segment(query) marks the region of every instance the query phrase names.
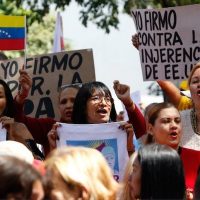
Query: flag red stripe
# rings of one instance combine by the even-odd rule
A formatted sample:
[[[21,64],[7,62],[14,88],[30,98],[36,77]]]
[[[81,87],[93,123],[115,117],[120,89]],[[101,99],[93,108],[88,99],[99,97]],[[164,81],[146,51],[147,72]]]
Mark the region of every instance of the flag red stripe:
[[[61,49],[62,50],[64,50],[64,40],[62,36],[60,37]]]
[[[25,40],[23,39],[0,39],[0,50],[23,50],[25,47]]]

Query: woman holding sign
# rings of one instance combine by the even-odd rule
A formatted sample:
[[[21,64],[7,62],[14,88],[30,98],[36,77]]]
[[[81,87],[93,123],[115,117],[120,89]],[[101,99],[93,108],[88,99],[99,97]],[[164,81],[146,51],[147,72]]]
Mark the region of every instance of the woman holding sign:
[[[157,82],[160,87],[166,95],[168,100],[176,106],[180,111],[182,110],[191,109],[192,107],[192,102],[191,98],[190,98],[186,96],[181,95],[180,91],[172,82],[165,80],[157,80]],[[132,42],[133,46],[137,49],[139,49],[140,44],[138,34],[136,34],[132,36]]]
[[[72,118],[72,122],[76,124],[97,124],[102,123],[115,122],[116,120],[116,112],[115,107],[111,93],[107,87],[106,85],[101,82],[94,81],[89,83],[83,84],[82,88],[80,88],[74,103]],[[131,155],[134,150],[133,141],[133,127],[130,123],[126,123],[121,126],[121,128],[126,130],[128,136],[127,139],[127,150]]]
[[[26,71],[22,70],[21,72],[20,70],[20,77],[19,81],[21,86],[21,90],[20,91],[16,97],[15,101],[17,110],[17,120],[25,124],[31,133],[35,141],[43,146],[44,152],[46,156],[49,153],[50,149],[48,139],[47,137],[48,133],[54,133],[55,129],[51,127],[56,123],[56,122],[57,121],[51,118],[35,118],[26,116],[23,111],[24,102],[27,97],[32,85],[32,82]],[[78,91],[81,86],[81,84],[71,84],[73,85],[68,85],[61,87],[58,99],[58,107],[60,114],[60,122],[67,123],[71,123],[71,118],[73,107],[74,100]]]
[[[43,145],[44,149],[45,155],[47,155],[51,148],[55,148],[56,146],[57,133],[56,131],[57,125],[55,120],[51,118],[40,118],[40,119],[28,117],[24,115],[23,110],[24,101],[27,96],[29,91],[31,87],[31,82],[30,78],[27,78],[27,73],[24,71],[20,71],[20,79],[21,89],[16,98],[17,116],[18,121],[23,122],[28,128],[36,142]],[[88,98],[88,102],[96,102],[93,106],[92,104],[89,109],[95,109],[96,103],[99,105],[104,105],[102,110],[98,110],[97,112],[99,116],[106,116],[101,119],[96,119],[96,116],[93,116],[95,121],[98,123],[100,123],[112,121],[116,121],[116,114],[112,97],[110,92],[106,86],[102,83],[98,82],[92,84],[94,85],[88,84],[85,88],[87,95],[83,94],[83,95],[80,99]],[[58,104],[61,116],[60,122],[71,123],[71,116],[73,108],[74,101],[80,85],[74,84],[62,88],[59,97],[59,102]],[[135,106],[132,101],[126,101],[125,105],[129,114],[129,110],[133,113],[129,115],[132,116],[131,120],[135,128],[136,133],[138,129],[141,135],[145,131],[145,127],[139,125],[142,123],[136,123],[144,120],[141,116],[140,120],[135,120],[134,115],[136,111],[139,112],[139,110],[134,108]],[[130,155],[133,152],[132,133],[128,135],[130,139],[128,139],[128,149]],[[93,99],[92,101],[89,98],[95,90],[99,91],[102,95],[95,95],[97,99]],[[128,132],[132,132],[132,127],[130,124],[126,124],[123,126]],[[84,111],[86,109],[85,105],[81,104]],[[93,91],[90,90],[92,85]],[[102,94],[106,94],[105,98]],[[142,116],[140,112],[138,115]],[[134,111],[132,112],[132,106]],[[93,112],[92,110],[89,112]],[[86,103],[86,101],[83,102]]]
[[[108,88],[103,83],[99,82],[91,82],[89,83],[83,84],[82,88],[79,90],[78,95],[75,100],[73,111],[72,119],[73,123],[80,124],[100,123],[115,122],[116,120],[116,113],[113,100],[110,92]],[[131,124],[128,123],[122,126],[123,128],[127,130],[128,134],[128,139],[127,148],[130,156],[134,149],[133,144],[133,132],[132,124],[134,128],[137,135],[142,135],[146,132],[146,127],[142,125],[146,123],[141,113],[130,98],[130,89],[125,87],[125,91],[123,85],[117,85],[117,82],[115,86],[121,86],[118,89],[117,95],[124,104],[127,110]],[[56,132],[57,124],[55,124],[52,129],[52,130],[48,135],[49,142],[52,149],[56,148],[56,142],[57,136]]]

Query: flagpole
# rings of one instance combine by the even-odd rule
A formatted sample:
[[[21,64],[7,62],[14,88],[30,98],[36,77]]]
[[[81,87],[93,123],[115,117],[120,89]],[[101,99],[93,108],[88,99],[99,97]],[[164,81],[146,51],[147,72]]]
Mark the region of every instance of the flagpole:
[[[22,69],[26,69],[26,64],[27,50],[27,34],[26,21],[26,15],[24,16],[25,18],[25,36],[24,43],[25,41],[24,47],[25,45],[24,52],[24,66],[23,64]]]
[[[57,13],[57,14],[55,26],[54,37],[54,39],[52,51],[53,53],[60,52],[64,50],[64,46],[63,33],[62,16],[61,17],[60,12]]]

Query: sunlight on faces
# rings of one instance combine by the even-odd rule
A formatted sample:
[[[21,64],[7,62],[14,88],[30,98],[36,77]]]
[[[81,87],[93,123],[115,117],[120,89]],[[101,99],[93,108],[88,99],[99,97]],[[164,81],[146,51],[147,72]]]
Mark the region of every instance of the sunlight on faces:
[[[180,115],[177,109],[172,107],[170,108],[166,108],[160,111],[160,112],[156,120],[155,121],[154,125],[150,124],[149,123],[149,128],[150,134],[152,134],[154,138],[156,143],[163,144],[167,145],[175,149],[177,148],[180,141],[181,135],[181,129],[182,131],[181,124],[181,120]]]
[[[64,89],[63,89],[60,94],[59,97],[59,107],[58,105],[59,109],[61,118],[61,122],[70,123],[72,122],[72,118],[71,120],[73,109],[74,101],[78,92],[78,89],[76,88],[68,87]]]
[[[200,105],[199,106],[200,96],[200,68],[197,68],[193,74],[191,78],[191,81],[189,86],[192,99],[194,104],[199,107]]]
[[[58,171],[54,169],[53,171],[52,169],[52,177],[55,177],[52,180],[52,188],[50,194],[50,199],[53,200],[65,200],[67,199],[72,200],[76,200],[82,196],[82,190],[81,186],[75,183],[69,183],[65,180],[63,178]]]
[[[141,187],[141,168],[140,164],[138,160],[138,156],[137,153],[135,153],[135,157],[133,158],[132,171],[132,172],[129,178],[130,195],[133,200],[136,199],[138,199],[140,197]]]
[[[105,92],[101,90],[97,90],[95,89],[91,97],[88,99],[87,104],[87,119],[88,123],[106,123],[108,122],[110,118],[110,114],[112,106],[112,98],[109,96],[105,96]]]
[[[6,103],[7,103],[6,99],[5,92],[3,85],[0,84],[0,116],[2,116],[2,114],[6,108]]]

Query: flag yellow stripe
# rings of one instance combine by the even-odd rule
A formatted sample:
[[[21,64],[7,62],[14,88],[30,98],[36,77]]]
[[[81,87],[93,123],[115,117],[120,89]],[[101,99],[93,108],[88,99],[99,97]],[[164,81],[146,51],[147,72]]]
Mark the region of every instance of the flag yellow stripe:
[[[23,16],[12,16],[0,15],[0,27],[25,27],[25,17]]]

